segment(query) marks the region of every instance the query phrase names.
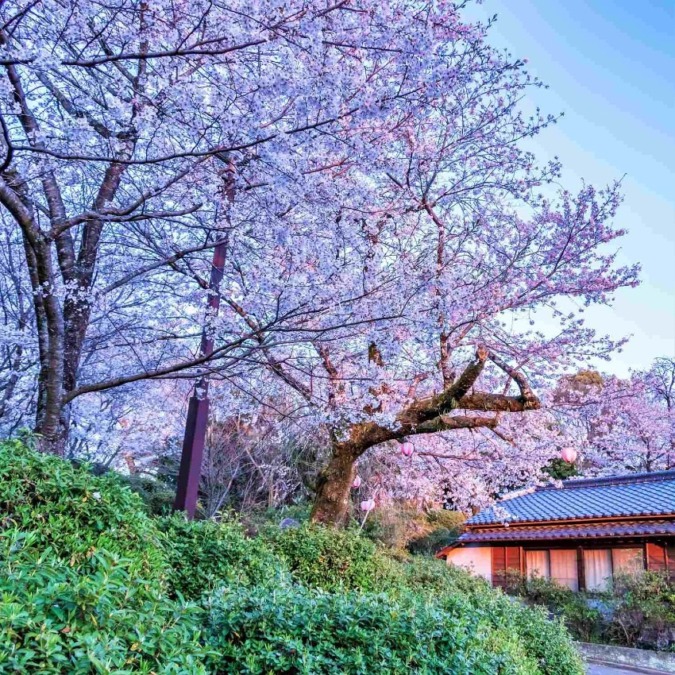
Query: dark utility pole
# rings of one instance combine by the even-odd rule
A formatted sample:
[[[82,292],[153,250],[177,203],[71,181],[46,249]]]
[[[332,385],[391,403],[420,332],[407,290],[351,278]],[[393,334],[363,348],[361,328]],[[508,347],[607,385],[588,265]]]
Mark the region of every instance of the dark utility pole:
[[[174,510],[185,511],[190,520],[194,517],[197,504],[203,453],[208,422],[209,401],[208,396],[208,379],[205,374],[196,383],[189,403],[174,505]],[[200,348],[200,357],[208,357],[213,353],[214,343],[212,322],[218,315],[220,304],[220,284],[223,278],[227,244],[227,236],[217,234],[221,237],[214,249],[208,288],[209,292]],[[224,173],[224,192],[229,204],[234,201],[235,179],[235,168],[233,162],[226,158],[218,157],[228,165]],[[229,221],[229,214],[225,219]]]

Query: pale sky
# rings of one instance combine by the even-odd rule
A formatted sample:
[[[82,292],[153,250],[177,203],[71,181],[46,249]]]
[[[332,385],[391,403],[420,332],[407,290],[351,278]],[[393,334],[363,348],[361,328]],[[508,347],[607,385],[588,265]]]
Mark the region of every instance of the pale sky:
[[[537,92],[535,102],[546,112],[566,114],[561,121],[538,136],[534,150],[543,161],[557,155],[564,162],[563,184],[571,190],[579,188],[581,178],[600,187],[622,177],[625,200],[615,223],[630,231],[620,242],[620,261],[642,263],[641,287],[619,291],[613,308],[595,308],[586,312],[589,324],[612,337],[633,336],[624,350],[601,368],[624,376],[630,368],[647,368],[656,356],[675,356],[675,0],[488,0],[467,10],[468,18],[483,18],[499,14],[489,41],[496,46],[508,48],[514,56],[529,59],[528,69],[551,87]]]

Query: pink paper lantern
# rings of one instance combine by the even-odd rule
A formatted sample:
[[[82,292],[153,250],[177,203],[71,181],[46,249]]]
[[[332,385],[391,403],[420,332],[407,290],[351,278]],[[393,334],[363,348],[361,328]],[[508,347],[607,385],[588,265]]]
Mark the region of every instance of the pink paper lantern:
[[[577,457],[577,451],[573,448],[567,447],[562,450],[561,456],[564,461],[571,464],[575,462]]]
[[[375,503],[374,499],[370,498],[372,499],[365,500],[361,502],[360,506],[362,511],[364,511],[368,512],[374,509],[375,507]]]
[[[411,442],[407,441],[401,444],[401,451],[404,456],[408,457],[412,456],[412,455],[414,451],[414,446]]]
[[[351,487],[354,489],[358,489],[361,485],[362,484],[362,480],[360,476],[356,475],[353,482]]]

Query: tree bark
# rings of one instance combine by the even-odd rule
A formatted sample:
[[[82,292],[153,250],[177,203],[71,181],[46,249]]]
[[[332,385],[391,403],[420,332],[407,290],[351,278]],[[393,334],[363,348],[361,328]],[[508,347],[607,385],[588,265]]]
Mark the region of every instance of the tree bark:
[[[352,448],[345,444],[336,443],[333,447],[332,457],[328,464],[321,473],[317,482],[317,491],[311,515],[312,522],[336,526],[342,525],[346,523],[350,501],[350,490],[356,474],[356,457]]]

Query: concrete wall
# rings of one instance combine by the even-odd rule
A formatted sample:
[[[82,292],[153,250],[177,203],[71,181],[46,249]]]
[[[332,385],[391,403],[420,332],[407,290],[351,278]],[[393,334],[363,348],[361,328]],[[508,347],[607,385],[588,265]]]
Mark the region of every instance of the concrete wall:
[[[483,577],[492,583],[492,562],[491,547],[483,546],[465,546],[467,547],[456,548],[450,551],[447,557],[447,562],[454,565],[465,568],[475,574]]]
[[[618,666],[623,665],[636,669],[644,668],[655,673],[675,673],[675,654],[606,645],[583,643],[577,643],[580,652],[589,662],[601,663]],[[642,670],[638,672],[648,672]]]

